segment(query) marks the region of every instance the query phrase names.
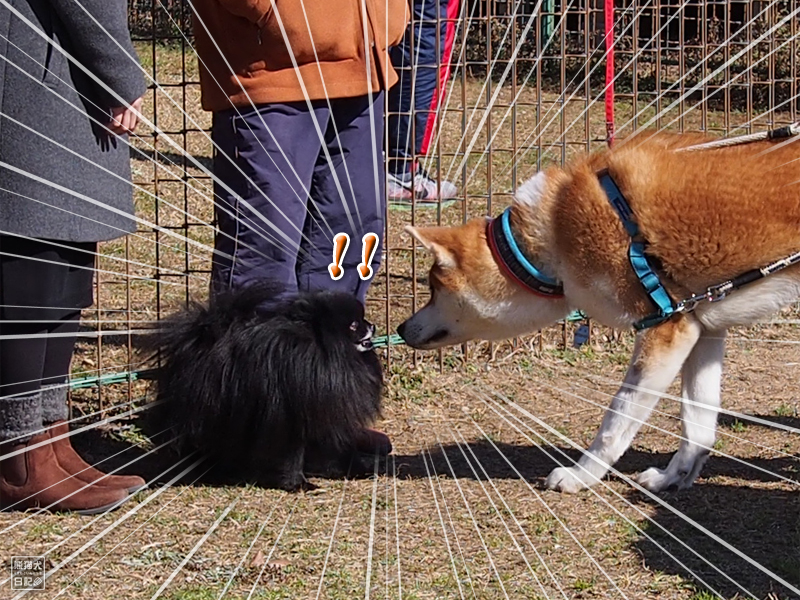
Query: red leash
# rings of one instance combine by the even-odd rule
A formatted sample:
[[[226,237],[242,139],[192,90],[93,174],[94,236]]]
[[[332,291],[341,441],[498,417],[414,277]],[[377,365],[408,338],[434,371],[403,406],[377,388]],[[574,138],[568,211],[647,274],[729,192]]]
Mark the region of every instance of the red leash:
[[[604,9],[605,45],[606,50],[605,95],[605,109],[607,140],[609,146],[613,143],[615,130],[614,117],[614,61],[614,0],[604,0]]]

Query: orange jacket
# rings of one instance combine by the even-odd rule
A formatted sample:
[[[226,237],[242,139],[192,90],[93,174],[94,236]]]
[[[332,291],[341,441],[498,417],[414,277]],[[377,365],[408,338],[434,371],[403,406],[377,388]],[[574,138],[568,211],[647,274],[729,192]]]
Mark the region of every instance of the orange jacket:
[[[408,0],[194,0],[194,32],[200,64],[202,108],[211,111],[262,103],[301,101],[305,99],[303,88],[311,99],[354,97],[387,89],[397,81],[397,75],[392,67],[387,50],[401,40],[410,17]]]

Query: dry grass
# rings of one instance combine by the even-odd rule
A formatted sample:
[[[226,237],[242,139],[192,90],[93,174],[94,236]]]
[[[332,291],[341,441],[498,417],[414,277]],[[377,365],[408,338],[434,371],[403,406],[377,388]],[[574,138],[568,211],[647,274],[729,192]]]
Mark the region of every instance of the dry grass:
[[[388,386],[382,428],[392,435],[395,453],[377,466],[376,478],[356,481],[319,481],[319,492],[295,496],[270,490],[191,483],[204,469],[195,469],[173,487],[144,493],[116,513],[93,520],[72,516],[0,515],[2,555],[48,555],[51,567],[60,566],[41,596],[91,599],[151,597],[189,554],[193,554],[161,596],[176,600],[216,599],[235,572],[226,598],[320,598],[604,598],[608,597],[706,599],[706,584],[725,597],[790,598],[778,583],[682,519],[684,515],[794,585],[800,585],[800,497],[796,486],[773,476],[799,480],[800,435],[723,416],[716,450],[694,489],[649,499],[616,476],[594,492],[570,496],[543,490],[542,482],[557,461],[578,456],[561,435],[583,447],[590,441],[627,362],[631,339],[595,327],[590,345],[571,349],[572,324],[515,343],[470,345],[468,361],[460,349],[419,355],[393,347],[387,367]],[[546,111],[558,99],[525,92],[517,99],[513,124],[499,125],[514,94],[504,88],[489,123],[479,133],[462,175],[475,171],[465,190],[469,198],[446,210],[390,211],[387,269],[381,269],[371,293],[370,314],[384,331],[390,330],[425,300],[424,256],[414,253],[401,230],[406,223],[457,223],[467,217],[500,211],[514,185],[533,171],[540,155],[585,108],[584,98],[566,104],[548,129]],[[128,329],[131,321],[154,319],[191,299],[205,298],[208,252],[144,227],[136,237],[103,245],[105,255],[138,261],[144,266],[104,259],[100,267],[121,274],[100,276],[99,306],[86,316],[114,320],[103,328]],[[725,408],[800,429],[800,394],[795,372],[800,359],[797,326],[786,324],[740,330],[729,344],[723,391]],[[209,183],[161,138],[155,146],[165,153],[156,163],[133,158],[135,181],[159,197],[159,203],[137,191],[138,215],[207,246],[211,241],[211,202],[185,185],[207,190]],[[131,442],[163,443],[157,425],[138,419],[78,437],[75,444],[94,461],[121,451],[104,464],[118,466],[142,456],[130,469],[164,483],[184,469],[167,450],[149,456]],[[666,461],[677,445],[677,403],[665,399],[649,425],[617,467],[626,476]],[[82,345],[73,372],[123,371],[136,357],[129,339],[123,335]],[[457,80],[437,153],[445,172],[452,159],[444,153],[461,147],[461,107],[487,97],[479,82]],[[543,160],[560,160],[604,135],[602,105],[596,104]],[[75,410],[90,411],[143,396],[146,387],[139,382],[75,391]],[[180,132],[190,125],[161,93],[145,107],[165,132]],[[161,84],[182,84],[181,53],[156,47],[156,77]],[[210,120],[199,108],[196,85],[164,89],[204,129]],[[522,421],[502,418],[482,397],[499,398],[498,393],[549,425],[549,431],[510,408]],[[168,135],[206,166],[211,156],[208,140],[196,133]],[[503,172],[528,132],[543,134],[515,169]],[[491,153],[479,159],[492,125],[498,131]],[[233,502],[233,507],[203,545],[196,544]],[[698,128],[703,115],[698,111],[685,118],[686,128]],[[186,80],[196,80],[196,65],[189,59]],[[705,114],[706,123],[725,121],[720,115]],[[154,178],[157,164],[173,171]],[[469,132],[477,131],[481,104]],[[143,62],[154,67],[148,49]],[[144,278],[129,283],[126,274]]]

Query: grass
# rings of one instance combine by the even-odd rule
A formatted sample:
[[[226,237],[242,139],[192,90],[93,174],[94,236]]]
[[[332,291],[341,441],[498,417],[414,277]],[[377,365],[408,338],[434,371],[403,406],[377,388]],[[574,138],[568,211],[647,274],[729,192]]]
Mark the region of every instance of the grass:
[[[786,417],[797,416],[798,412],[797,408],[786,404],[782,404],[775,409],[775,415],[782,417]]]
[[[420,354],[398,346],[385,353],[387,386],[382,428],[392,436],[395,449],[372,479],[347,481],[317,481],[320,491],[297,496],[250,486],[220,486],[187,478],[171,488],[154,487],[118,512],[91,521],[72,515],[41,515],[26,521],[18,513],[0,513],[0,547],[5,555],[47,553],[56,563],[89,544],[47,582],[50,593],[89,600],[152,597],[231,502],[238,504],[174,579],[162,597],[177,600],[216,598],[235,573],[225,599],[291,599],[316,597],[347,600],[369,596],[429,600],[463,597],[490,600],[505,598],[614,598],[620,588],[627,597],[702,600],[710,596],[698,576],[732,599],[742,591],[693,553],[692,549],[760,597],[788,598],[768,576],[718,545],[664,507],[613,477],[595,491],[569,496],[546,491],[543,484],[561,450],[573,458],[578,455],[549,432],[498,415],[477,396],[501,393],[579,444],[589,440],[626,369],[634,339],[592,324],[591,342],[573,349],[574,323],[516,340]],[[510,191],[542,162],[601,145],[605,121],[599,103],[564,136],[558,119],[544,132],[539,115],[558,108],[568,124],[587,106],[581,97],[562,105],[554,95],[521,94],[511,122],[500,125],[513,93],[504,88],[492,113],[492,131],[467,128],[479,148],[498,130],[491,153],[469,155],[464,171],[452,172],[465,196],[444,211],[389,212],[389,270],[381,269],[370,292],[370,317],[384,334],[426,301],[425,256],[412,249],[401,228],[409,222],[453,224],[500,209],[510,201]],[[767,568],[800,585],[799,497],[796,487],[714,454],[693,489],[662,496],[669,505],[728,541]],[[144,266],[130,265],[130,273],[149,280],[128,283],[121,277],[102,276],[98,306],[85,316],[112,321],[104,329],[127,329],[129,319],[154,319],[206,294],[209,253],[145,229],[127,239],[102,244],[104,253],[141,262]],[[793,363],[800,362],[800,348],[746,339],[794,339],[796,327],[774,325],[738,331],[729,345],[723,384],[725,408],[797,426],[798,387]],[[195,167],[184,168],[181,157],[165,153],[157,163],[176,177],[144,160],[133,159],[138,214],[207,245],[213,240],[211,203],[200,194],[209,183]],[[800,437],[735,418],[715,446],[716,450],[797,480]],[[434,155],[443,169],[461,160],[462,111],[485,106],[480,82],[458,79]],[[75,440],[81,452],[95,460],[138,443],[161,443],[143,417]],[[82,341],[72,370],[76,373],[123,370],[140,359],[125,335],[96,344]],[[652,465],[663,467],[679,442],[666,433],[644,426],[618,467],[629,477]],[[146,381],[74,391],[74,411],[115,413],[114,404],[145,396]],[[184,76],[181,55],[172,48],[155,47],[155,59],[142,52],[144,64],[163,84],[197,80],[196,63],[189,58]],[[161,94],[149,94],[145,108],[165,131],[181,132],[184,118]],[[165,88],[202,128],[210,123],[200,108],[197,85]],[[202,133],[170,134],[197,159],[208,162],[212,152]],[[664,399],[650,423],[668,432],[679,433],[677,403]],[[138,462],[133,470],[152,476],[174,464],[177,457],[163,450]],[[529,131],[542,133],[525,155],[515,154]],[[150,449],[128,449],[115,466]],[[633,107],[620,103],[617,119],[624,123]],[[698,128],[702,113],[688,115],[686,128]],[[172,152],[162,139],[144,138],[155,145],[161,152]],[[181,212],[168,204],[189,210],[196,219],[187,225]],[[723,115],[711,114],[709,122],[723,123]],[[733,114],[730,123],[744,122],[746,116]],[[97,544],[89,542],[112,526]],[[145,193],[158,191],[158,204]],[[121,265],[102,259],[112,271]],[[115,526],[120,516],[141,507]]]
[[[733,422],[730,426],[731,430],[736,433],[741,433],[745,432],[747,428],[746,424],[741,421],[735,418]]]

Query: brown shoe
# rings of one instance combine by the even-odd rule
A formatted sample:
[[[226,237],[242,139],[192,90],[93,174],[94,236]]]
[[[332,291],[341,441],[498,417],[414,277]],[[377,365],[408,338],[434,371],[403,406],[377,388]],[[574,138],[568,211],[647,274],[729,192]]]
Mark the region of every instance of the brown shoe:
[[[52,512],[69,511],[85,515],[97,514],[116,508],[130,496],[122,489],[92,485],[73,477],[59,465],[51,442],[35,448],[32,447],[42,442],[49,442],[50,438],[47,432],[35,436],[25,443],[16,443],[10,442],[0,445],[0,457],[22,450],[19,454],[0,460],[0,510],[26,510],[32,508],[41,508]]]
[[[108,475],[86,463],[74,449],[71,444],[69,437],[64,437],[60,439],[54,439],[52,445],[59,465],[75,478],[87,483],[94,483],[98,486],[122,489],[133,495],[147,486],[145,480],[137,476]],[[69,433],[69,425],[64,421],[59,421],[49,425],[49,437],[56,438]]]
[[[356,451],[367,454],[377,454],[380,456],[385,456],[391,453],[392,449],[391,441],[387,435],[379,431],[372,429],[364,429],[356,441]]]

